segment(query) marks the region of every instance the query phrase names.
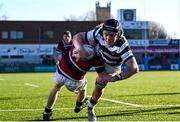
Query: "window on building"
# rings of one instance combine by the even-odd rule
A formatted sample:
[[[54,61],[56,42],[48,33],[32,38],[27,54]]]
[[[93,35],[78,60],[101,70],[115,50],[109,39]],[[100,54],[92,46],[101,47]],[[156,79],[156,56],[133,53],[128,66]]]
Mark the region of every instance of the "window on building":
[[[3,59],[8,59],[8,56],[6,55],[0,57]]]
[[[19,31],[17,33],[17,39],[23,39],[23,32]]]
[[[17,38],[16,33],[16,31],[11,31],[10,34],[10,39],[16,39]]]
[[[13,55],[9,57],[12,59],[21,59],[25,57],[22,55]]]
[[[10,39],[23,39],[23,32],[21,31],[10,31]]]
[[[125,35],[127,39],[143,39],[144,37],[144,30],[142,29],[124,29],[124,35]]]
[[[7,31],[3,31],[2,34],[2,39],[8,39],[8,32]]]
[[[43,34],[43,39],[53,39],[53,31],[44,31]]]

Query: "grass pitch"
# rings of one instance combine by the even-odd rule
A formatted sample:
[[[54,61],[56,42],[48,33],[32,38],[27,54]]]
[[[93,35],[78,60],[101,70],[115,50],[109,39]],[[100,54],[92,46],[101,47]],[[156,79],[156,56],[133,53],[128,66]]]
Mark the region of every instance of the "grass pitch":
[[[141,72],[126,80],[120,81],[113,83],[108,84],[107,88],[106,88],[101,100],[100,100],[95,109],[98,121],[176,121],[180,120],[180,71],[155,71],[153,72]],[[42,120],[42,115],[47,99],[48,95],[50,91],[53,86],[53,73],[10,73],[8,74],[0,74],[0,121],[38,121]],[[73,109],[74,109],[76,99],[76,95],[65,88],[63,88],[60,94],[54,109],[53,113],[52,120],[69,121],[87,121],[87,109],[82,110],[80,113],[76,114]],[[94,85],[96,74],[95,72],[89,72],[86,76],[89,82],[88,85],[88,96],[90,96],[92,92]]]

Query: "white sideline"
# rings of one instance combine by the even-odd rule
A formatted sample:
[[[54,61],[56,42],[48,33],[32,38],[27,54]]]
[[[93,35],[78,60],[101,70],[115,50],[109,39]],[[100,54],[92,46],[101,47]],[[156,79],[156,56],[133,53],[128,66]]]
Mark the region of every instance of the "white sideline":
[[[113,100],[104,98],[100,98],[100,100],[111,102],[121,104],[132,106],[137,107],[141,107],[143,105],[134,104],[120,101],[117,100]]]
[[[100,100],[111,102],[121,104],[128,105],[128,106],[141,107],[142,105],[135,104],[131,103],[124,102],[116,100],[104,98],[100,98]],[[92,96],[87,96],[90,97]]]
[[[115,109],[118,108],[116,109],[121,108],[140,108],[138,107],[142,108],[146,108],[159,107],[180,107],[180,104],[174,105],[166,104],[168,105],[148,105],[134,106],[119,106],[105,107],[101,106],[103,107],[96,107],[96,109],[113,109],[111,108]],[[41,109],[9,109],[5,110],[7,109],[0,110],[0,112],[23,112],[38,111],[42,111],[45,109],[43,108]],[[72,109],[73,111],[74,108],[75,107],[71,108],[55,108],[52,110],[71,110]]]
[[[5,79],[0,78],[1,81]]]
[[[173,104],[169,104],[157,105],[141,105],[129,103],[116,100],[113,100],[104,98],[100,98],[100,100],[102,100],[115,103],[126,105],[129,105],[127,106],[115,106],[107,107],[107,106],[105,107],[101,106],[103,107],[98,107],[98,106],[95,108],[100,109],[110,109],[115,108],[113,109],[118,108],[132,108],[130,107],[134,108],[132,107],[139,108],[137,107],[144,108],[159,107],[180,107],[180,104],[175,104],[177,105]],[[43,108],[41,109],[7,109],[1,110],[0,108],[0,112],[16,112],[31,111],[42,111],[45,109]],[[75,108],[54,108],[54,110],[63,110],[67,109],[68,110],[73,109]],[[26,83],[25,85],[31,86],[34,87],[39,87],[38,85]],[[90,97],[89,95],[88,97]]]
[[[34,87],[41,87],[39,86],[34,84],[26,83],[23,85]]]

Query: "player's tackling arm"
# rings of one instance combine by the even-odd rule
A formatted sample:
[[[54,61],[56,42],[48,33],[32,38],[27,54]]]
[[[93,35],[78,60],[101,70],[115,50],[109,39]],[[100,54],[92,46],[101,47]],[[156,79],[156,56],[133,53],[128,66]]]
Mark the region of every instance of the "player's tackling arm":
[[[76,49],[77,47],[77,49],[81,48],[82,44],[83,46],[83,42],[85,39],[85,32],[81,32],[77,33],[77,34],[73,36],[73,43]]]
[[[85,45],[85,41],[87,41],[85,38],[85,32],[80,32],[78,33],[75,35],[74,35],[73,39],[73,43],[78,52],[81,56],[82,59],[88,57],[89,56],[88,51],[87,53],[83,46],[84,43]]]
[[[120,74],[116,74],[111,80],[111,82],[116,82],[114,81],[122,80],[126,79],[139,72],[139,68],[135,58],[133,57],[131,58],[125,62],[126,68],[127,69],[123,70]]]
[[[137,63],[135,57],[130,58],[125,64],[126,66],[126,69],[122,71],[121,76],[122,74],[122,79],[126,79],[139,72],[139,68]]]

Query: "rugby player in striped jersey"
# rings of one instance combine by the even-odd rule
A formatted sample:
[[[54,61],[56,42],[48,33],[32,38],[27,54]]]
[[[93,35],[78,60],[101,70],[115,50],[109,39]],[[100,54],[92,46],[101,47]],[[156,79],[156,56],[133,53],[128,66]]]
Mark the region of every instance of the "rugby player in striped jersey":
[[[130,77],[139,71],[138,65],[136,60],[130,48],[127,40],[123,34],[120,22],[118,20],[114,19],[108,19],[103,23],[92,30],[85,32],[80,32],[76,34],[73,38],[74,42],[76,42],[76,46],[81,46],[83,40],[87,40],[90,44],[96,46],[96,49],[99,54],[103,59],[106,71],[108,73],[116,77],[112,77],[112,79],[107,82],[107,80],[102,80],[102,77],[97,76],[96,80],[96,84],[91,97],[90,102],[88,106],[88,120],[91,121],[96,121],[96,117],[94,112],[94,108],[102,94],[104,89],[108,82],[112,82],[126,79]],[[125,69],[120,68],[123,64],[125,65]]]

